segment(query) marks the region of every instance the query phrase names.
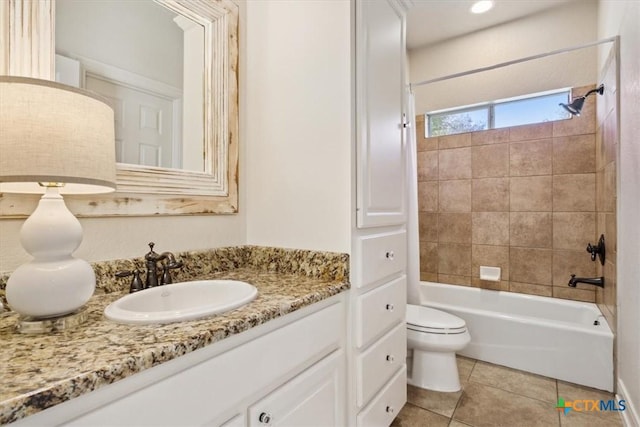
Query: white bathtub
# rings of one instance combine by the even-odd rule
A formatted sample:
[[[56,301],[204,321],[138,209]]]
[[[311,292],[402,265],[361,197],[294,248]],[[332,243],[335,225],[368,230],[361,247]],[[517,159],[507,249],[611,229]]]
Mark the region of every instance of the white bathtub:
[[[595,304],[505,292],[427,282],[421,282],[419,290],[421,305],[432,307],[451,313],[465,320],[471,336],[471,344],[459,354],[476,359],[608,391],[613,391],[613,335],[604,317]]]

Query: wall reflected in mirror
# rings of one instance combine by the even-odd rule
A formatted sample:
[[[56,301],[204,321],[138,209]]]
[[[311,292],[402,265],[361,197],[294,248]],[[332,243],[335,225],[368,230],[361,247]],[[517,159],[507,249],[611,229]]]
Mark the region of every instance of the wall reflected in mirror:
[[[98,1],[76,0],[57,0],[55,15],[56,81],[94,91],[106,97],[114,108],[116,120],[116,156],[118,162],[153,167],[171,168],[200,172],[205,171],[204,158],[204,30],[203,26],[151,0],[108,0]]]

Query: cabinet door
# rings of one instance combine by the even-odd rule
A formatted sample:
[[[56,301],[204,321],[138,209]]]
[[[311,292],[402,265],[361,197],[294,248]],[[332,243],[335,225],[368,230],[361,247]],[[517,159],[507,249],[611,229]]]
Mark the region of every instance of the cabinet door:
[[[357,224],[359,228],[401,224],[405,222],[405,170],[406,164],[403,118],[405,85],[404,81],[405,35],[404,15],[394,0],[356,1],[356,85],[357,95],[356,106],[357,128],[357,197],[358,207]]]
[[[257,403],[251,406],[249,410],[249,426],[263,427],[268,426],[289,426],[293,427],[312,426],[331,426],[344,425],[342,403],[345,398],[342,391],[345,387],[340,382],[340,373],[343,369],[344,355],[343,351],[337,351],[314,365]]]

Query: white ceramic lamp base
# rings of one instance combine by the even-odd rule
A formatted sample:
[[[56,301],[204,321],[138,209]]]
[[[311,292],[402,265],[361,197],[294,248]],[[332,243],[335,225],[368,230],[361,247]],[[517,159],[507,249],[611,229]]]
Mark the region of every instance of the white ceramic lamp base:
[[[72,254],[82,242],[82,229],[78,220],[68,209],[56,188],[47,188],[36,209],[23,225],[20,235],[22,246],[35,258],[14,271],[7,282],[6,297],[10,307],[17,313],[39,319],[59,316],[73,312],[83,306],[91,297],[95,288],[95,275],[92,268],[86,261],[74,258]]]

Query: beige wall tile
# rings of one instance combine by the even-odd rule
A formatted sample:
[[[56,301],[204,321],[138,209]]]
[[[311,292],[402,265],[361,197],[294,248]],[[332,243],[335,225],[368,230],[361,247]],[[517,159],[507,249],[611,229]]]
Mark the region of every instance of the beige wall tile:
[[[426,138],[424,116],[420,115],[416,117],[416,143],[418,152],[425,151],[438,150],[438,137]],[[421,120],[418,118],[422,118]]]
[[[597,128],[595,135],[595,148],[596,146],[595,165],[596,171],[603,169],[605,164],[605,154],[604,149],[605,151],[604,145],[602,139],[602,135],[603,131],[602,128]]]
[[[418,152],[427,151],[437,151],[438,143],[438,137],[424,138],[417,137],[417,150]]]
[[[418,182],[419,181],[438,180],[438,151],[423,151],[417,153]]]
[[[615,212],[616,208],[616,162],[611,162],[605,166],[604,173],[603,203],[603,210],[606,212]]]
[[[507,142],[509,141],[509,128],[503,128],[501,129],[496,129],[480,131],[472,132],[471,135],[471,140],[473,145],[497,144]]]
[[[437,273],[434,273],[420,272],[420,279],[421,281],[434,282],[438,282],[438,277]]]
[[[500,212],[509,211],[509,178],[486,178],[482,179],[472,179],[472,211],[481,212],[502,211]]]
[[[596,243],[595,235],[596,217],[595,213],[575,213],[553,212],[553,249],[584,250],[589,242]]]
[[[605,228],[603,232],[599,230],[596,234],[599,238],[600,234],[605,234],[606,251],[613,254],[617,254],[617,221],[615,213],[605,213]]]
[[[553,297],[578,301],[589,302],[595,302],[595,291],[573,288],[567,286],[565,287],[559,287],[553,286]]]
[[[616,320],[617,312],[617,287],[616,268],[614,264],[607,261],[604,267],[605,286],[604,289],[596,289],[604,296],[599,300],[603,302],[599,304],[604,307],[602,311],[614,333],[616,332],[617,326]]]
[[[499,267],[501,268],[501,280],[509,280],[509,246],[477,245],[472,245],[472,277],[480,277],[480,266]]]
[[[438,220],[438,242],[471,244],[471,213],[440,213]]]
[[[438,243],[438,273],[441,274],[457,275],[462,276],[471,276],[471,245],[467,245],[451,243]]]
[[[433,243],[421,241],[420,244],[420,271],[430,273],[437,273],[438,263],[438,243]]]
[[[460,148],[438,151],[438,176],[440,180],[461,179],[466,179],[471,178],[471,147],[466,148]]]
[[[463,134],[458,134],[442,136],[439,137],[439,141],[438,148],[439,150],[471,146],[471,133],[461,133]]]
[[[547,249],[535,249],[510,247],[510,281],[517,282],[546,285],[551,285],[552,281],[552,251]]]
[[[550,286],[534,284],[517,282],[510,282],[509,285],[510,286],[509,290],[512,292],[534,295],[550,297],[552,296],[552,287]]]
[[[472,212],[472,241],[474,244],[495,245],[501,245],[505,246],[509,244],[509,212]]]
[[[471,286],[483,289],[486,289],[498,291],[509,291],[509,281],[492,281],[482,280],[474,276],[471,280]]]
[[[471,180],[452,180],[450,181],[439,181],[439,208],[440,212],[471,212]]]
[[[595,131],[595,121],[596,99],[594,99],[600,95],[592,94],[585,102],[580,116],[574,116],[570,119],[557,121],[553,122],[553,135],[557,136],[576,135],[592,133]],[[595,85],[588,85],[590,86],[577,87],[572,89],[572,99],[582,96],[595,87]]]
[[[552,218],[550,212],[510,212],[510,233],[509,237],[511,246],[516,246],[534,248],[552,248]]]
[[[434,212],[438,211],[438,199],[439,187],[438,182],[418,182],[418,199],[419,211],[424,212]]]
[[[604,123],[603,122],[602,142],[604,149],[604,153],[603,161],[605,164],[616,161],[617,146],[619,139],[617,129],[617,114],[613,110],[607,117]]]
[[[604,210],[604,169],[597,171],[596,174],[596,190],[595,197],[596,211],[603,212]]]
[[[595,172],[595,133],[584,135],[553,138],[553,174],[568,174],[591,173]]]
[[[514,177],[510,178],[510,211],[516,211],[543,212],[552,210],[552,176],[546,176]]]
[[[438,234],[438,213],[419,212],[419,235],[421,241],[437,242]]]
[[[551,122],[544,123],[539,123],[513,127],[509,128],[509,138],[511,142],[517,141],[530,140],[543,139],[552,137],[553,126]]]
[[[549,175],[552,173],[552,139],[543,139],[541,140],[534,140],[522,142],[518,142],[510,143],[510,176]]]
[[[571,274],[575,274],[579,277],[596,277],[596,263],[590,260],[590,254],[584,251],[553,250],[553,285],[561,287],[568,284]],[[581,288],[591,289],[591,285],[577,284]]]
[[[574,212],[587,211],[591,212],[595,211],[595,207],[596,177],[594,172],[589,174],[580,174],[558,175],[553,175],[553,211],[559,211]]]
[[[509,144],[498,144],[496,145],[477,146],[472,148],[472,176],[475,178],[500,177],[505,177],[509,175]]]
[[[457,285],[467,286],[471,286],[471,277],[469,276],[447,275],[445,274],[438,274],[438,283]]]

